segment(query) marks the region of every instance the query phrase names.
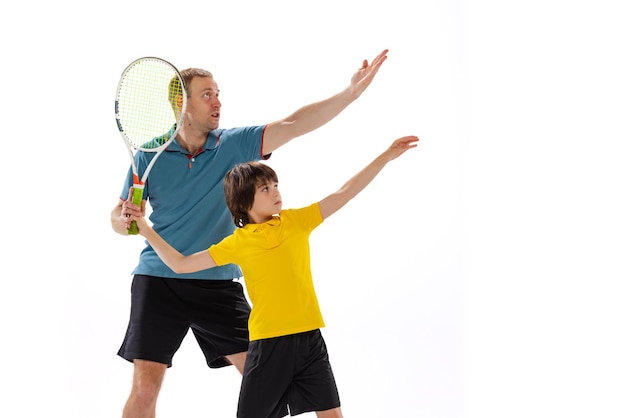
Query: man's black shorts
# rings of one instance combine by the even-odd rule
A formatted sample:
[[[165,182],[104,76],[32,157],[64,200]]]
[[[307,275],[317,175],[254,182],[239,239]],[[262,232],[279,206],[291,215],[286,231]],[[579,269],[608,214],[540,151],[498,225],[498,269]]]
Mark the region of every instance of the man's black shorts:
[[[247,351],[249,335],[247,325],[250,307],[245,297],[241,283],[231,280],[169,279],[135,274],[131,289],[131,313],[126,335],[118,355],[131,362],[135,359],[142,359],[172,365],[172,359],[190,327],[204,354],[210,368],[224,367],[230,364],[223,356]]]
[[[308,332],[250,342],[239,399],[237,418],[280,418],[290,413],[292,416],[307,412],[329,410],[340,406],[339,396],[324,340],[319,329]]]

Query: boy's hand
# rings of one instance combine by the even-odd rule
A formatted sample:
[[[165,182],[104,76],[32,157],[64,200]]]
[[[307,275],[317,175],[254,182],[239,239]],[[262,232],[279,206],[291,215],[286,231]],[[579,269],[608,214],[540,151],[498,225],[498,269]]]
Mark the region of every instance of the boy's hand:
[[[395,140],[388,149],[384,153],[390,161],[398,157],[408,150],[408,149],[417,147],[417,143],[420,139],[416,136],[406,136]]]
[[[145,206],[146,202],[142,200],[142,204],[141,208],[132,202],[133,186],[129,190],[128,198],[122,205],[121,216],[124,222],[127,229],[130,228],[132,220],[136,222],[139,229],[140,235],[142,228],[145,229],[148,224],[147,223],[144,217],[145,211]]]
[[[145,201],[142,201],[142,206],[140,207],[134,204],[132,201],[133,186],[129,190],[129,192],[127,200],[123,202],[121,210],[121,216],[125,222],[127,218],[133,216],[137,216],[137,217],[145,215]]]

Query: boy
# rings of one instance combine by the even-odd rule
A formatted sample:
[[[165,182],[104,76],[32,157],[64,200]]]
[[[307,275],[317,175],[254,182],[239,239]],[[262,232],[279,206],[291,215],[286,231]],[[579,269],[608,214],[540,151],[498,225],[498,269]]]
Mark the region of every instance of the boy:
[[[234,233],[208,249],[185,257],[162,239],[147,223],[143,217],[130,216],[127,221],[137,220],[139,234],[145,237],[162,260],[176,273],[187,273],[229,263],[238,264],[242,270],[252,305],[249,321],[250,343],[245,363],[237,416],[241,418],[276,418],[313,411],[321,418],[342,417],[338,392],[320,329],[324,324],[312,281],[308,238],[313,230],[366,187],[386,164],[417,145],[418,138],[414,135],[396,139],[392,145],[346,183],[336,192],[305,208],[283,210],[276,173],[267,165],[257,162],[239,164],[229,171],[224,180],[224,189],[227,205],[237,228]]]

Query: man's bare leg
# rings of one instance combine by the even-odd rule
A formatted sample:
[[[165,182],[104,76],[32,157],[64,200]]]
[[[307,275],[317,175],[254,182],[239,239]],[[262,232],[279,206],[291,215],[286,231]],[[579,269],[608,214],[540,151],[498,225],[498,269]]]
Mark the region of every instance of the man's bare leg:
[[[167,366],[166,364],[143,360],[136,359],[134,362],[134,369],[132,389],[129,397],[124,408],[122,418],[155,418],[157,400]]]
[[[339,407],[328,410],[322,411],[317,411],[316,414],[318,418],[343,418],[340,407]]]
[[[244,366],[247,354],[247,352],[243,352],[234,354],[226,356],[225,356],[237,369],[243,376],[243,374]]]

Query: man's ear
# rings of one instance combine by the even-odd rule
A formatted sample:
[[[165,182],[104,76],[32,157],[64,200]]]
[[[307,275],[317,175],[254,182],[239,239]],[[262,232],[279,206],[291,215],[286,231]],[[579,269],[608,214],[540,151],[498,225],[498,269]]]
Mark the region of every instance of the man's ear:
[[[176,94],[176,104],[178,109],[181,110],[182,110],[183,96],[182,94],[178,94],[177,96]]]

